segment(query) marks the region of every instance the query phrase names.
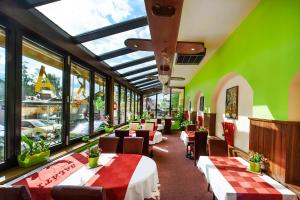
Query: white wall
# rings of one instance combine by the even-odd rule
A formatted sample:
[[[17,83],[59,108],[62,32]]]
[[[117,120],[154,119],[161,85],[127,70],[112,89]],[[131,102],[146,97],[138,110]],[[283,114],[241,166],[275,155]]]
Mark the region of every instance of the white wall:
[[[236,129],[234,137],[234,146],[235,146],[247,152],[249,151],[249,132],[250,122],[248,117],[252,116],[253,97],[253,93],[251,88],[247,81],[243,77],[236,75],[230,79],[222,86],[217,98],[216,107],[216,135],[221,138],[225,138],[222,135],[223,131],[221,122],[225,121],[230,122],[234,122]],[[237,120],[225,118],[225,107],[226,89],[230,88],[235,86],[239,86],[238,109],[238,115],[239,115]]]

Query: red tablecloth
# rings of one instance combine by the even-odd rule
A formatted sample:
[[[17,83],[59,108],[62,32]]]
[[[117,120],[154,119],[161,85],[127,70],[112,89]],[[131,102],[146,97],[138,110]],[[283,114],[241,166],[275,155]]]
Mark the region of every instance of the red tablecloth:
[[[51,200],[51,188],[54,186],[59,184],[81,168],[88,163],[88,159],[86,153],[81,154],[74,154],[55,162],[49,166],[13,184],[16,185],[26,185],[29,189],[32,195],[33,200]],[[109,162],[99,169],[91,179],[87,181],[84,185],[97,186],[104,187],[107,191],[107,199],[112,200],[120,200],[124,199],[129,182],[142,156],[140,155],[123,154],[119,154],[111,159]]]
[[[187,131],[187,136],[189,141],[194,141],[195,139],[195,131]]]

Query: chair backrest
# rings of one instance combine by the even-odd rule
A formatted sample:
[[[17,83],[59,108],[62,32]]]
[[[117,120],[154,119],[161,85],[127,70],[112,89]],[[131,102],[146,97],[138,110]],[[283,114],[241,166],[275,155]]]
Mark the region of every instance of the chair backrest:
[[[111,137],[105,136],[107,137],[100,137],[99,140],[99,146],[102,150],[103,153],[117,153],[117,149],[119,142],[119,137]]]
[[[158,118],[157,120],[157,124],[161,124],[161,118]]]
[[[74,199],[79,200],[104,200],[106,199],[105,195],[105,191],[100,187],[94,187],[80,186],[58,185],[60,186],[55,186],[52,188],[51,195],[54,200],[70,200]]]
[[[117,153],[123,153],[123,141],[124,137],[129,137],[129,130],[115,130],[115,136],[118,137],[119,137],[119,141],[117,149]]]
[[[186,126],[186,131],[196,131],[197,129],[196,124],[191,124]]]
[[[123,153],[126,154],[138,154],[142,155],[143,145],[144,138],[140,137],[125,137],[123,143]]]
[[[153,122],[146,122],[148,123],[144,123],[143,130],[153,131],[154,129],[154,127],[155,123]]]
[[[141,119],[141,123],[145,123],[145,119]]]
[[[18,185],[20,186],[0,186],[0,200],[31,200],[31,195],[27,187],[22,185]]]
[[[171,134],[171,126],[172,124],[171,119],[165,119],[164,132],[164,134]]]
[[[195,132],[194,150],[194,155],[195,153],[194,158],[195,160],[199,159],[199,156],[206,156],[207,154],[207,142],[208,132],[204,131],[200,131],[202,132]]]
[[[208,139],[208,144],[209,156],[222,156],[227,157],[228,155],[228,145],[226,141],[224,140],[210,139],[209,141]]]
[[[139,125],[139,123],[130,123],[129,126],[129,130],[137,130]]]
[[[151,131],[145,130],[137,130],[136,133],[136,137],[142,137],[144,138],[143,145],[143,155],[144,155],[148,156],[149,154],[149,132]]]

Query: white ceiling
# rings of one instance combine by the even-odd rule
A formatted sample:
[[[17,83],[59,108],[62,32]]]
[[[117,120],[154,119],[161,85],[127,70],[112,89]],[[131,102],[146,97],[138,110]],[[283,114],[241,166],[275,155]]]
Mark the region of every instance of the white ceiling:
[[[184,0],[179,32],[178,41],[183,41],[204,42],[206,49],[206,55],[199,65],[174,65],[172,76],[177,76],[184,77],[186,81],[171,81],[170,86],[185,86],[201,68],[223,44],[228,37],[250,13],[256,6],[260,0]]]

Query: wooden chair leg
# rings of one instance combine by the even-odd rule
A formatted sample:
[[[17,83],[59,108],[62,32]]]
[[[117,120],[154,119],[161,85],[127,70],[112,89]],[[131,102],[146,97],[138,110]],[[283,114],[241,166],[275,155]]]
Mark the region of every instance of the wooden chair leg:
[[[216,200],[216,198],[214,194],[213,195],[213,200]]]
[[[209,191],[210,187],[210,184],[208,183],[207,191]]]

